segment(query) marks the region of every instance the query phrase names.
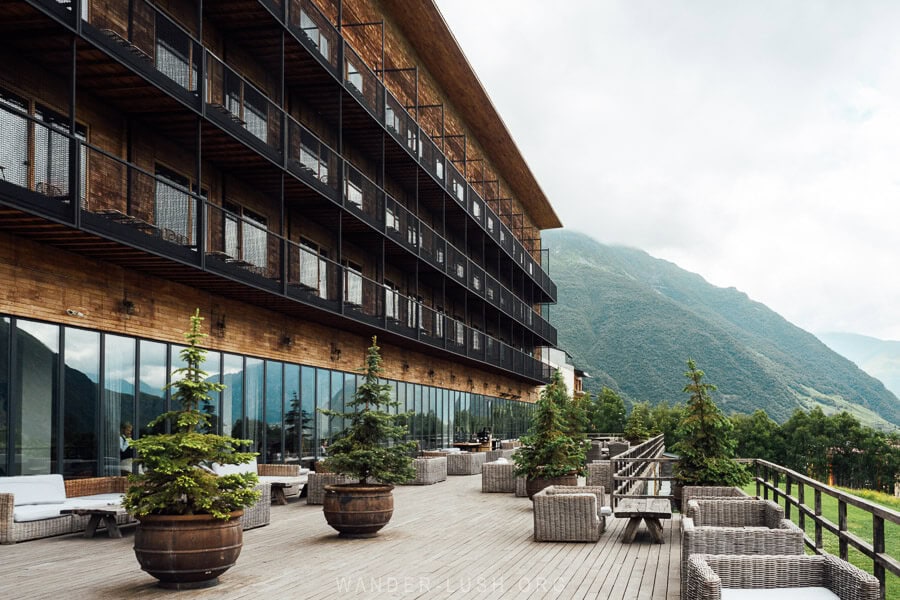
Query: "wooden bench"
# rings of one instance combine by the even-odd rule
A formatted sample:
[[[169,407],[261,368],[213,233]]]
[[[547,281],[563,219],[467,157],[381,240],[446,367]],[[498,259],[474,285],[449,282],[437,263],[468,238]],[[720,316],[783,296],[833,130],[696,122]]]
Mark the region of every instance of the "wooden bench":
[[[668,499],[645,499],[641,498],[631,499],[626,498],[619,501],[614,511],[614,515],[618,518],[630,518],[622,536],[622,543],[630,543],[634,540],[639,524],[643,519],[654,542],[660,544],[664,543],[661,519],[672,519],[671,505]]]

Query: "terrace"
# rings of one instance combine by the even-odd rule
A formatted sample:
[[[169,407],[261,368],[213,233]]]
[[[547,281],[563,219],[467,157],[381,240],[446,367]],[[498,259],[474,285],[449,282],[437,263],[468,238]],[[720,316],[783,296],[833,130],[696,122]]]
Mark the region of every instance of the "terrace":
[[[643,527],[632,545],[619,542],[627,520],[611,518],[598,543],[566,543],[534,542],[531,501],[511,495],[481,493],[481,476],[455,477],[431,486],[396,486],[394,518],[377,538],[368,540],[341,540],[325,522],[321,507],[292,500],[287,506],[272,506],[271,525],[244,532],[244,546],[237,565],[224,574],[218,587],[191,592],[191,598],[256,598],[260,597],[325,598],[375,598],[380,597],[449,598],[464,594],[470,598],[538,598],[550,595],[563,598],[658,599],[679,597],[680,515],[664,524],[665,544],[653,544]],[[89,540],[77,534],[0,546],[0,597],[31,598],[170,598],[172,592],[156,588],[156,580],[139,569],[132,550],[133,530],[125,529],[123,539],[108,539],[103,532]]]

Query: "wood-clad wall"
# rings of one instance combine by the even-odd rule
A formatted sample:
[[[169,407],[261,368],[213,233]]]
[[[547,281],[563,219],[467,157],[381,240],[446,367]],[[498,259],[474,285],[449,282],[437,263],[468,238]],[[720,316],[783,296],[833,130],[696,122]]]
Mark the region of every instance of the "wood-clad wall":
[[[211,349],[352,372],[362,366],[370,340],[364,336],[338,330],[305,320],[296,319],[189,287],[144,275],[0,232],[0,313],[160,341],[182,343],[189,316],[198,307],[205,319],[203,330],[209,334],[218,316],[225,316],[224,335],[210,335],[203,344]],[[381,342],[386,378],[494,396],[504,393],[520,395],[523,400],[536,401],[535,388],[509,378]],[[121,303],[126,298],[134,304],[134,314],[126,314]],[[285,334],[291,336],[294,345],[286,347],[281,342]],[[341,349],[339,358],[332,360],[332,346]],[[69,309],[85,315],[81,317],[66,314]]]

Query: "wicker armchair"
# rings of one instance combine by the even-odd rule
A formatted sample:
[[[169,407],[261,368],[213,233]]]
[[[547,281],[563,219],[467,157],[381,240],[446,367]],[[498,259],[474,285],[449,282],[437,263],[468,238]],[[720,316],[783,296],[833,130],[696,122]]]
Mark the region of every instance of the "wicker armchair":
[[[458,453],[451,453],[447,454],[447,469],[448,475],[471,475],[480,474],[486,458],[486,453],[482,452],[462,452]]]
[[[416,472],[416,477],[404,484],[406,485],[428,485],[447,480],[447,460],[446,456],[440,456],[438,457],[419,457],[413,459],[412,465]]]
[[[242,525],[242,529],[246,530],[270,524],[271,508],[271,483],[260,483],[253,489],[260,492],[260,498],[252,505],[244,509],[244,513],[241,519]]]
[[[482,492],[512,493],[516,491],[515,464],[511,462],[485,462],[482,468]]]
[[[602,460],[587,463],[587,468],[586,481],[588,486],[603,486],[605,489],[614,490],[612,467],[610,460]]]
[[[316,505],[321,505],[324,501],[324,486],[332,484],[352,483],[357,480],[340,474],[332,473],[320,473],[312,472],[308,474],[307,491],[307,504]]]
[[[774,502],[754,499],[739,500],[729,499],[693,499],[688,504],[688,515],[682,519],[682,595],[686,594],[684,575],[687,571],[688,559],[693,554],[740,555],[798,555],[804,553],[804,532],[792,522],[784,518],[784,510]]]
[[[691,499],[748,499],[749,497],[744,491],[737,487],[715,486],[686,486],[682,488],[682,505],[686,507]]]
[[[527,487],[527,478],[524,476],[515,476],[515,496],[528,498]]]
[[[496,450],[491,450],[486,452],[486,456],[485,463],[494,462],[499,459],[504,458],[508,460],[511,460],[517,449],[498,449]]]
[[[533,496],[534,534],[534,541],[571,541],[596,542],[605,529],[605,511],[602,511],[604,499],[604,487],[558,486],[548,486]]]
[[[710,555],[698,554],[690,557],[687,570],[682,577],[687,579],[685,600],[721,600],[723,589],[760,589],[761,593],[771,597],[773,588],[808,588],[826,588],[843,600],[877,600],[880,596],[878,579],[850,564],[831,555],[758,556]]]

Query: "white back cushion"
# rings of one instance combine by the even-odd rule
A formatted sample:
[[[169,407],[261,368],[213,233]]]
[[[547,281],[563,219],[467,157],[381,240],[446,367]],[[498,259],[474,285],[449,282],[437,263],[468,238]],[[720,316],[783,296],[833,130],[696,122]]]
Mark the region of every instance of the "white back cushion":
[[[63,503],[66,498],[64,482],[61,474],[50,474],[48,475],[39,475],[4,477],[0,477],[0,493],[9,493],[14,494],[14,506],[25,505]]]
[[[213,463],[212,468],[214,473],[220,476],[235,474],[252,473],[257,475],[257,461],[255,457],[249,463],[239,464],[225,464]]]

